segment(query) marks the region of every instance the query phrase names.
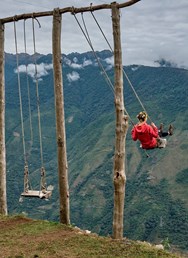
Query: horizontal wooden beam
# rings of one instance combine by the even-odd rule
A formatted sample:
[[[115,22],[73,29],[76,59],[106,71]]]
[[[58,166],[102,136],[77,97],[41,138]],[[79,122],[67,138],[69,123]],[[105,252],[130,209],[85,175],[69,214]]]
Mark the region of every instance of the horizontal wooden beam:
[[[31,18],[35,18],[47,16],[51,16],[53,15],[53,11],[44,11],[46,12],[41,12],[22,14],[13,16],[0,19],[1,23],[3,24],[15,21],[28,19]],[[69,12],[72,13],[80,13],[84,12],[95,11],[103,9],[111,9],[111,7],[112,3],[110,4],[104,4],[93,6],[92,4],[88,7],[74,8],[76,7],[68,7],[60,9],[59,10],[59,11],[61,14]],[[117,2],[117,8],[122,8],[130,6],[142,0],[131,0],[129,1],[124,3],[118,4]]]

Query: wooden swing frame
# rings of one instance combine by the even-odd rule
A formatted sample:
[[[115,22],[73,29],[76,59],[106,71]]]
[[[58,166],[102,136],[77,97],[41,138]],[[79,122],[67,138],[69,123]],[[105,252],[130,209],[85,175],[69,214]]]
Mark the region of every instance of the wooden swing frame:
[[[128,126],[127,119],[124,112],[122,68],[121,42],[120,40],[119,9],[130,6],[140,1],[141,0],[129,0],[128,2],[121,4],[114,3],[78,8],[71,7],[60,9],[55,9],[49,12],[33,13],[19,15],[12,17],[8,17],[0,20],[0,96],[2,100],[0,104],[0,133],[1,137],[0,156],[0,201],[2,204],[2,209],[0,205],[0,214],[7,214],[6,191],[6,170],[5,147],[5,132],[4,134],[5,124],[4,118],[5,110],[4,105],[5,101],[4,90],[5,86],[4,81],[4,24],[7,23],[19,20],[43,16],[53,16],[53,34],[52,32],[53,42],[52,46],[53,54],[54,76],[55,99],[56,107],[56,125],[58,152],[58,165],[59,183],[60,205],[60,222],[66,224],[70,224],[69,211],[69,199],[68,176],[68,169],[66,151],[66,142],[65,133],[63,88],[61,56],[61,37],[61,14],[69,12],[72,13],[85,12],[89,12],[102,9],[111,9],[112,13],[112,17],[114,41],[114,56],[115,78],[115,97],[116,119],[116,137],[115,148],[114,171],[114,185],[115,189],[114,194],[114,201],[115,205],[114,209],[113,228],[113,237],[116,239],[122,239],[123,235],[123,217],[124,203],[125,181],[126,180],[125,173],[124,157],[125,153],[125,141],[126,131]],[[27,192],[27,198],[31,192]],[[119,130],[119,128],[123,128],[125,130]]]

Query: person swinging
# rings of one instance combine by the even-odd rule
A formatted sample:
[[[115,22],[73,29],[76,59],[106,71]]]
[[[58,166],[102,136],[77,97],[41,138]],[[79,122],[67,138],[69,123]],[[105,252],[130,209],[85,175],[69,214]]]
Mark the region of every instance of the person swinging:
[[[139,121],[133,128],[131,132],[132,138],[135,141],[139,140],[141,145],[140,146],[141,148],[146,149],[161,148],[165,148],[167,143],[167,140],[161,137],[169,136],[173,135],[173,127],[171,124],[169,127],[168,132],[163,132],[163,124],[161,124],[159,130],[157,127],[152,121],[150,126],[147,122],[147,114],[144,110],[137,115],[137,117]]]

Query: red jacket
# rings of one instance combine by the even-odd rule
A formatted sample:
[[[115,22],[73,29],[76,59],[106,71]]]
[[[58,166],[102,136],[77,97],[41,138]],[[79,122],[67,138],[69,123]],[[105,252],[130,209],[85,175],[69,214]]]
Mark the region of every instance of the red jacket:
[[[158,132],[158,128],[155,126],[148,125],[146,122],[141,123],[143,124],[138,124],[134,126],[131,133],[132,133],[132,138],[134,141],[139,140],[141,143],[143,149],[150,149],[155,148],[157,144]]]

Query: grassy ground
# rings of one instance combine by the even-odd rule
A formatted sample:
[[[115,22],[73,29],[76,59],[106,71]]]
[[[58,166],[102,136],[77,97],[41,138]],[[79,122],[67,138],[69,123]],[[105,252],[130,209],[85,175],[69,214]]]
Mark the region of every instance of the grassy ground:
[[[84,258],[95,258],[93,257],[111,258],[115,257],[120,258],[126,257],[135,258],[141,258],[172,257],[176,258],[181,256],[168,253],[162,250],[158,250],[147,243],[136,242],[125,239],[118,241],[113,240],[110,238],[100,237],[94,234],[90,234],[77,228],[69,227],[61,224],[47,221],[38,221],[19,216],[9,217],[0,216],[0,257],[3,258],[31,258],[42,257],[46,258],[50,257],[53,258],[57,257],[66,258],[73,258],[77,257]]]

